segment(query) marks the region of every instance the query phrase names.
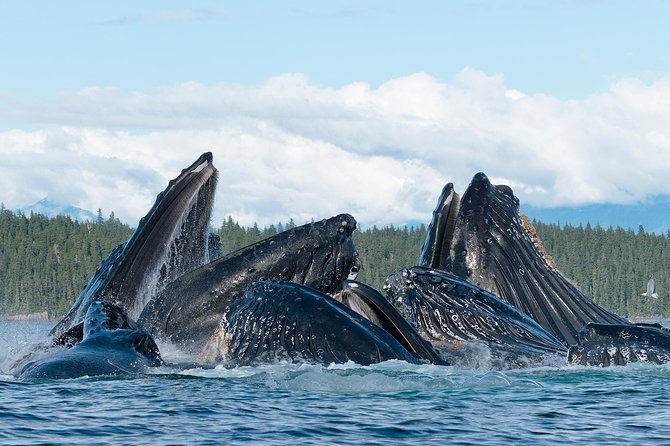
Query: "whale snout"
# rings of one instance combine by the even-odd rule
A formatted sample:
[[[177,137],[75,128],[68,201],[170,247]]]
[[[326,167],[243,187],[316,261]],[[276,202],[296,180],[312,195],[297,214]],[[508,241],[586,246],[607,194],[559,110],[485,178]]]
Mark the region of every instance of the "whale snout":
[[[338,219],[337,230],[340,234],[350,236],[357,227],[357,223],[354,217],[349,214],[341,214],[336,217]]]

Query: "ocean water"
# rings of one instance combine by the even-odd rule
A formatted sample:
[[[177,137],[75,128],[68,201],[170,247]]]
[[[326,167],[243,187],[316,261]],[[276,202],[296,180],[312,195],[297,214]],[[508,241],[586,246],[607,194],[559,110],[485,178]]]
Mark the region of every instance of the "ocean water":
[[[288,445],[292,444],[347,445],[400,444],[419,445],[446,444],[670,444],[670,366],[639,364],[604,369],[591,367],[547,367],[509,371],[471,370],[391,361],[365,368],[354,364],[322,366],[281,363],[261,367],[176,369],[165,367],[148,376],[125,378],[84,378],[60,381],[22,382],[6,375],[0,375],[0,444],[267,444]],[[0,363],[49,331],[50,324],[0,322]]]

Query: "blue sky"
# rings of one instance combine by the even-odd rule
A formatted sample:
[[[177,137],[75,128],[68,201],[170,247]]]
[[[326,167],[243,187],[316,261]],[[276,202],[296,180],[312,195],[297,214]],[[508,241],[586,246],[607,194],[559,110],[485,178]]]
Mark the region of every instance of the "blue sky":
[[[123,1],[117,2],[52,1],[0,2],[0,155],[5,161],[0,168],[1,201],[12,207],[24,206],[49,195],[89,209],[113,210],[132,224],[142,215],[168,180],[205,150],[212,150],[222,175],[216,210],[217,219],[230,214],[247,223],[323,218],[347,210],[368,224],[399,223],[427,219],[443,183],[451,181],[463,189],[475,172],[483,170],[495,181],[509,183],[524,202],[541,207],[612,203],[638,203],[670,192],[666,179],[670,173],[670,50],[670,1],[502,1],[236,2]]]
[[[627,1],[572,0],[476,1],[339,1],[321,2],[305,1],[195,2],[173,1],[129,1],[107,2],[65,1],[2,2],[0,49],[6,64],[0,76],[4,92],[12,96],[37,98],[93,86],[113,86],[128,90],[150,91],[159,86],[184,82],[257,84],[281,73],[301,72],[317,85],[339,87],[355,81],[364,81],[376,86],[393,78],[423,71],[443,81],[451,81],[459,70],[469,66],[489,74],[504,74],[508,86],[529,93],[545,93],[565,99],[578,98],[606,90],[610,83],[625,76],[651,80],[670,71],[669,32],[667,24],[670,2],[657,0]]]

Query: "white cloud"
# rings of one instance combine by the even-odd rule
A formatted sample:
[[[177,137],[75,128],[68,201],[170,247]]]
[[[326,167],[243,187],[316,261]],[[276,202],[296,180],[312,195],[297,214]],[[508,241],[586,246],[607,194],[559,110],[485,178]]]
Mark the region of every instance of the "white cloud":
[[[301,74],[283,74],[259,86],[182,84],[149,92],[124,92],[116,89],[95,88],[67,94],[47,103],[10,105],[12,117],[37,129],[32,131],[13,130],[0,133],[0,155],[7,160],[0,165],[1,200],[11,207],[27,205],[49,194],[58,194],[81,208],[113,210],[134,225],[169,179],[203,152],[210,149],[221,172],[216,211],[217,220],[231,214],[243,223],[267,224],[292,218],[298,222],[349,212],[366,225],[427,221],[443,184],[451,180],[462,191],[476,171],[484,171],[495,181],[510,184],[523,202],[539,206],[571,205],[601,202],[627,203],[670,192],[670,76],[649,84],[627,78],[614,83],[609,91],[580,101],[563,101],[547,95],[530,95],[506,87],[503,76],[489,76],[473,69],[464,69],[453,84],[442,83],[424,72],[391,80],[375,89],[361,82],[334,89],[313,85]]]

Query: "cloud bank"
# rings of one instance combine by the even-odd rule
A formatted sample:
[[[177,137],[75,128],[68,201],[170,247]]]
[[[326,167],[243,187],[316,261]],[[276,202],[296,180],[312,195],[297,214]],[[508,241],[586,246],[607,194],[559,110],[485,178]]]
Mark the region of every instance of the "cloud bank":
[[[484,171],[494,182],[509,184],[524,203],[547,207],[605,203],[633,203],[670,191],[670,76],[648,84],[635,79],[623,79],[611,85],[608,91],[580,100],[563,101],[548,95],[529,95],[506,87],[503,76],[491,76],[472,69],[464,69],[453,83],[444,83],[424,73],[393,79],[376,88],[361,82],[334,89],[311,84],[302,74],[280,75],[259,86],[183,84],[146,92],[126,92],[111,88],[90,88],[34,104],[7,99],[1,108],[17,129],[0,132],[0,174],[1,200],[9,207],[25,206],[47,195],[93,210],[112,211],[134,225],[171,178],[203,152],[210,150],[221,173],[214,217],[219,220],[230,214],[244,224],[268,224],[293,218],[297,223],[348,211],[366,226],[428,221],[441,187],[450,180],[462,191],[476,171]]]

